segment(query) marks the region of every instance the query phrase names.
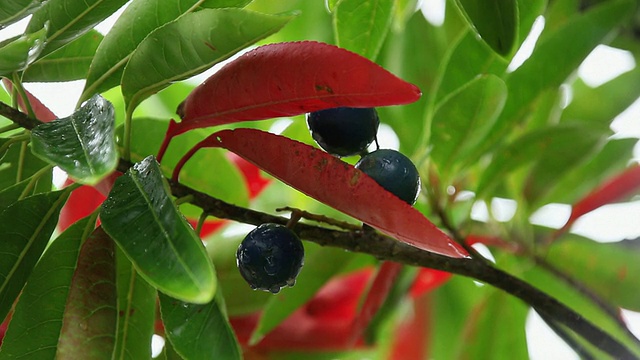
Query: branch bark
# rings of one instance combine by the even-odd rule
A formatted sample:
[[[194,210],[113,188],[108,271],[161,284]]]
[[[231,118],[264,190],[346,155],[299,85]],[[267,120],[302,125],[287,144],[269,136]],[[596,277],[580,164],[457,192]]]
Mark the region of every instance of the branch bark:
[[[544,317],[557,321],[575,332],[589,342],[616,358],[625,359],[639,359],[638,355],[607,333],[561,302],[524,281],[495,267],[481,259],[452,258],[424,251],[398,241],[392,238],[376,232],[366,231],[352,231],[334,230],[298,222],[293,229],[302,239],[314,242],[322,246],[331,246],[354,252],[366,253],[378,259],[397,262],[414,266],[426,267],[449,272],[484,282],[519,298],[530,305]],[[271,222],[285,225],[289,219],[233,205],[168,179],[172,193],[175,197],[193,196],[192,204],[197,206],[210,215],[220,218],[256,225]],[[41,123],[0,101],[0,114],[27,129],[31,129]],[[117,169],[125,173],[133,164],[125,160],[121,159]]]

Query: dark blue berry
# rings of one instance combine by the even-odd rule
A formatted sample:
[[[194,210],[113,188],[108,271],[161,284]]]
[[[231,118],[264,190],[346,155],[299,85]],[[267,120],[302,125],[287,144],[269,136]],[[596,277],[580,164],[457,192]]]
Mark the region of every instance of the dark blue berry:
[[[236,254],[237,265],[242,276],[252,288],[277,293],[285,286],[293,286],[304,261],[304,249],[302,243],[295,233],[286,227],[278,224],[269,223],[260,225],[249,233],[240,244]]]
[[[309,113],[307,115],[307,123],[313,137],[320,147],[332,155],[341,156],[349,156],[362,153],[374,140],[378,131],[379,121],[378,115],[375,108],[356,108],[340,107]]]
[[[381,186],[398,197],[411,205],[415,204],[420,188],[420,180],[418,172],[411,160],[399,152],[394,150],[386,149],[380,149],[362,157],[362,159],[354,166],[364,172],[375,180]]]

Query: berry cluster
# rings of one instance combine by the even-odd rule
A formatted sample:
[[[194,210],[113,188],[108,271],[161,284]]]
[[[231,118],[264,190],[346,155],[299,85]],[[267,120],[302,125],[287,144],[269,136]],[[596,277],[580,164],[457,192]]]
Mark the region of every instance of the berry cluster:
[[[340,156],[363,155],[355,167],[366,173],[385,189],[412,206],[417,198],[420,186],[420,180],[417,169],[409,159],[398,151],[387,149],[379,149],[367,154],[367,147],[375,140],[379,125],[379,118],[375,108],[349,108],[341,107],[314,112],[307,114],[307,123],[312,136],[321,148],[333,155]],[[269,223],[260,225],[249,233],[241,243],[236,254],[237,264],[241,274],[252,288],[277,293],[285,286],[293,286],[304,261],[304,249],[300,240],[294,232],[282,225]]]

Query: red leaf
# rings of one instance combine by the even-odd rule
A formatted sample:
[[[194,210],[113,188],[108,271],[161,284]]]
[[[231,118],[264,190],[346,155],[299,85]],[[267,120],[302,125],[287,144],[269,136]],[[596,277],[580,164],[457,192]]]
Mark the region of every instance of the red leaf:
[[[469,256],[466,252],[418,211],[383,188],[367,175],[354,167],[316,148],[287,138],[253,129],[238,129],[234,130],[224,130],[213,134],[194,147],[180,163],[185,163],[200,147],[222,147],[234,152],[290,186],[316,199],[371,226],[396,239],[421,249],[456,258]],[[180,164],[175,169],[180,169]]]
[[[395,333],[390,359],[394,360],[417,359],[427,359],[429,350],[429,332],[431,326],[430,319],[430,310],[431,306],[429,297],[422,297],[414,300],[413,309],[408,316],[409,318],[402,322]]]
[[[573,206],[571,214],[567,222],[558,232],[558,234],[563,232],[571,226],[579,217],[596,209],[604,205],[618,201],[631,195],[640,188],[640,165],[635,164],[620,174],[614,177],[594,190],[585,197],[579,201]]]
[[[362,306],[355,318],[352,325],[350,336],[351,341],[354,341],[361,337],[362,333],[371,321],[385,301],[391,289],[394,282],[402,269],[402,264],[386,261],[385,260],[380,267],[368,291]]]
[[[371,107],[404,104],[418,100],[421,94],[417,87],[398,78],[378,65],[361,56],[341,48],[318,42],[304,41],[297,42],[270,44],[254,49],[226,65],[194,90],[178,108],[183,121],[175,126],[173,136],[191,129],[242,121],[291,116],[332,107],[344,106],[355,107]]]
[[[83,185],[73,191],[61,211],[58,224],[59,231],[62,232],[75,222],[89,215],[99,207],[106,198],[106,197],[99,192],[94,187]],[[65,186],[72,184],[74,182],[67,179]]]
[[[428,268],[421,268],[418,273],[414,282],[409,292],[409,294],[412,298],[416,298],[434,289],[448,281],[452,274],[447,272],[442,271]]]

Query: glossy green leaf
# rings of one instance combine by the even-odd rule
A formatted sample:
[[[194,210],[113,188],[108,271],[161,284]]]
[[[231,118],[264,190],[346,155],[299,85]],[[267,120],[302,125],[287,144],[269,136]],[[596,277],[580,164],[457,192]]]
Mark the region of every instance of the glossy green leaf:
[[[57,238],[53,242],[45,252],[30,276],[15,307],[10,325],[7,330],[0,352],[0,359],[13,359],[27,356],[31,359],[51,359],[55,357],[56,349],[60,336],[65,308],[82,243],[91,233],[94,227],[95,218],[86,218],[77,222]]]
[[[335,8],[340,1],[341,0],[325,0],[326,4],[326,6],[330,12],[332,12],[336,9]]]
[[[635,311],[640,311],[640,279],[634,275],[640,272],[640,247],[635,240],[628,240],[612,243],[601,243],[575,235],[569,234],[554,243],[544,258],[558,269],[584,284],[604,299],[617,306]]]
[[[61,208],[69,195],[69,191],[59,191],[31,196],[13,204],[0,214],[0,233],[3,239],[0,243],[0,308],[0,318],[4,318],[11,308],[14,301],[32,272],[35,265],[45,248],[56,226]]]
[[[216,296],[209,303],[198,305],[183,302],[160,293],[160,310],[168,339],[174,347],[176,351],[186,359],[210,359],[233,360],[242,358],[241,351],[224,310],[224,303],[221,293],[217,292]]]
[[[394,6],[393,16],[392,23],[393,28],[398,31],[404,31],[406,23],[411,19],[418,9],[418,0],[396,0]]]
[[[515,0],[491,0],[487,1],[463,0],[457,0],[456,2],[468,18],[472,27],[478,34],[494,51],[503,56],[510,54],[513,48],[517,38],[518,22],[517,10],[518,6]]]
[[[39,7],[44,0],[3,0],[2,4],[0,7],[0,29],[6,26],[16,22],[29,15]]]
[[[31,153],[28,147],[23,147],[21,143],[16,143],[11,145],[4,155],[0,154],[0,189],[4,189],[32,176],[49,165]],[[52,172],[50,171],[38,178],[35,188],[35,192],[49,192],[52,188]],[[6,140],[0,138],[0,147]],[[19,178],[19,169],[23,170]]]
[[[526,305],[519,300],[508,294],[496,289],[492,289],[486,298],[475,305],[462,333],[460,342],[465,345],[458,347],[460,353],[454,358],[479,359],[489,354],[496,358],[503,358],[524,359],[528,358],[527,345],[525,334],[525,325],[528,309]]]
[[[248,193],[246,187],[237,185],[244,183],[242,176],[235,166],[231,164],[222,151],[215,149],[209,149],[199,152],[190,160],[182,170],[180,178],[181,182],[200,191],[230,203],[242,206],[248,205]],[[131,155],[133,161],[140,161],[149,155],[157,153],[168,126],[168,122],[164,120],[145,118],[135,118],[132,123],[132,134]],[[203,130],[195,130],[174,139],[171,143],[161,165],[162,172],[166,176],[171,176],[174,168],[183,155],[197,143],[206,137],[207,132]],[[185,209],[187,215],[196,217],[200,215],[201,210],[190,211]]]
[[[42,29],[46,22],[48,25],[45,48],[41,55],[46,55],[61,47],[79,37],[93,28],[127,2],[127,0],[48,0],[34,12],[25,32],[29,34]]]
[[[221,8],[236,7],[241,8],[252,2],[252,0],[204,0],[200,2],[200,8]]]
[[[454,174],[459,170],[459,165],[470,155],[474,153],[479,145],[490,130],[501,111],[507,97],[507,88],[501,79],[492,75],[488,75],[476,78],[449,96],[437,107],[433,116],[431,134],[432,151],[431,156],[441,172],[447,176]]]
[[[27,68],[22,77],[22,82],[60,82],[77,80],[81,80],[85,78],[89,70],[89,66],[103,37],[97,30],[91,30],[65,46],[42,58],[32,64]]]
[[[518,11],[517,10],[518,20],[518,38],[516,44],[518,49],[520,47],[530,32],[533,24],[536,19],[539,16],[543,15],[547,6],[548,0],[531,0],[527,1],[517,1]]]
[[[136,272],[131,263],[120,249],[116,247],[116,262],[117,276],[116,281],[118,297],[117,301],[118,315],[118,326],[115,347],[112,359],[129,359],[134,360],[151,358],[151,339],[154,332],[154,326],[156,315],[156,305],[157,291],[150,285]]]
[[[84,243],[81,248],[76,270],[69,291],[66,308],[64,312],[60,340],[57,346],[56,358],[81,359],[104,358],[106,354],[111,354],[114,348],[117,325],[117,306],[115,256],[115,246],[112,240],[101,228],[97,228]]]
[[[142,41],[131,55],[122,77],[122,90],[127,106],[127,111],[131,112],[142,101],[150,95],[166,87],[171,83],[198,74],[261,39],[279,30],[293,17],[291,16],[266,15],[240,9],[229,8],[225,9],[206,9],[193,13],[186,14],[178,19],[155,30]]]
[[[296,310],[310,300],[327,281],[341,271],[343,267],[348,261],[350,254],[339,249],[331,248],[319,248],[310,255],[306,245],[305,249],[307,253],[305,257],[305,263],[297,279],[294,287],[283,289],[280,294],[271,297],[271,298],[264,308],[262,315],[251,337],[250,342],[254,344],[258,342],[267,334],[274,329]],[[328,262],[327,259],[333,259]]]
[[[393,13],[394,0],[340,0],[334,10],[333,15],[336,42],[338,46],[352,51],[361,55],[375,62],[375,60],[390,27]]]
[[[130,168],[125,175],[118,178],[109,196],[102,205],[101,212],[102,227],[115,240],[143,278],[156,288],[176,298],[196,303],[207,303],[214,297],[216,284],[213,267],[199,238],[181,214],[169,196],[167,185],[159,166],[152,155]]]
[[[583,165],[572,170],[559,180],[549,192],[537,202],[537,204],[556,203],[560,203],[573,204],[606,180],[623,171],[627,166],[632,156],[633,149],[638,140],[635,138],[625,139],[609,140],[602,149]]]
[[[23,70],[38,57],[44,47],[47,29],[46,31],[46,26],[38,31],[10,39],[4,43],[0,43],[0,75],[6,75],[15,71],[19,71]]]
[[[76,180],[82,183],[92,185],[96,184],[116,168],[119,158],[116,147],[115,136],[114,108],[110,103],[97,94],[69,117],[41,124],[32,130],[32,152],[50,163],[58,166]]]
[[[513,171],[534,161],[547,162],[559,171],[565,171],[559,167],[568,161],[571,157],[558,157],[557,154],[563,154],[567,152],[577,156],[585,154],[580,152],[591,148],[594,142],[601,138],[601,132],[592,130],[578,125],[569,125],[548,127],[536,130],[526,134],[497,150],[489,166],[483,173],[477,186],[477,191],[480,197],[491,191],[495,186],[504,181],[504,176]],[[552,177],[558,174],[542,173],[538,175]]]
[[[492,136],[487,138],[486,147],[494,146],[496,141],[502,137],[507,129],[525,119],[531,104],[542,91],[546,89],[559,87],[576,69],[596,45],[600,44],[609,34],[631,14],[634,6],[634,0],[617,0],[603,3],[594,7],[589,11],[572,19],[554,33],[540,41],[532,55],[527,61],[507,78],[507,85],[509,89],[509,96],[503,112],[492,132]]]
[[[86,100],[96,93],[100,93],[119,85],[126,64],[131,54],[145,37],[158,28],[186,13],[192,12],[199,6],[223,7],[232,6],[236,3],[243,3],[237,0],[221,1],[189,0],[178,0],[173,2],[168,6],[167,2],[162,0],[140,0],[131,2],[115,23],[95,53],[95,57],[91,65],[83,92],[80,100]]]

